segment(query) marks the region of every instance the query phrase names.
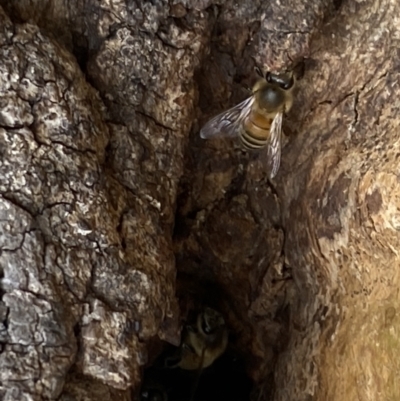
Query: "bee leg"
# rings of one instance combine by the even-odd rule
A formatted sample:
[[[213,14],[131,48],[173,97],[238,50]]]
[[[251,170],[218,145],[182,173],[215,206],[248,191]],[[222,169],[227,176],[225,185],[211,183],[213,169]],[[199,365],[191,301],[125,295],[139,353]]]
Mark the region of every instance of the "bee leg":
[[[255,66],[254,69],[255,71],[260,77],[265,78],[265,74],[264,73],[259,66]]]
[[[164,367],[167,368],[177,368],[182,360],[183,355],[182,348],[184,348],[185,344],[181,344],[181,346],[175,350],[175,352],[170,356],[165,357],[164,362]]]
[[[187,331],[191,332],[196,333],[198,332],[197,328],[191,325],[186,325],[186,327],[185,327]]]
[[[173,356],[165,358],[164,365],[164,367],[169,368],[174,368],[178,367],[180,362],[181,362],[181,356],[177,355],[178,356]]]
[[[204,357],[206,349],[204,347],[202,351],[201,357],[194,382],[192,386],[190,397],[189,401],[193,401],[199,384],[201,374],[202,374],[203,369]]]
[[[253,93],[252,88],[250,86],[244,85],[244,89],[251,94]]]
[[[189,344],[187,343],[183,343],[182,346],[182,348],[187,350],[195,354],[196,353],[194,348]]]

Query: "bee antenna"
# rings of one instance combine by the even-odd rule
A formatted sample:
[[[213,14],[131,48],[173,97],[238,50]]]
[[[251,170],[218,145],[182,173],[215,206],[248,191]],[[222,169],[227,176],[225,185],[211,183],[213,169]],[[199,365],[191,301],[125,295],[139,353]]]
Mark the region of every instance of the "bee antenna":
[[[291,57],[288,51],[286,51],[286,55],[291,63],[295,62],[294,61]]]

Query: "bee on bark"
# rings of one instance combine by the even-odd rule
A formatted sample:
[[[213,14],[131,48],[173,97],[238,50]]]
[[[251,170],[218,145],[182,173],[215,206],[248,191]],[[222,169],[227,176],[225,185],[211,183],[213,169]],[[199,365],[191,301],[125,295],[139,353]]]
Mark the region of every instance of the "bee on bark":
[[[267,160],[270,178],[274,177],[279,170],[281,154],[282,126],[283,113],[290,111],[293,101],[293,92],[295,85],[295,77],[293,71],[276,74],[268,72],[264,75],[258,68],[257,71],[261,78],[256,82],[252,89],[252,95],[248,98],[232,108],[225,111],[208,121],[200,131],[201,138],[206,139],[217,137],[239,137],[242,147],[246,150],[260,150],[267,147]]]
[[[228,344],[228,331],[223,316],[217,311],[208,307],[198,314],[194,325],[186,325],[182,342],[179,348],[177,356],[166,361],[168,367],[178,367],[185,370],[197,371],[191,391],[189,401],[193,400],[195,395],[201,374],[204,368],[208,367],[225,352]]]

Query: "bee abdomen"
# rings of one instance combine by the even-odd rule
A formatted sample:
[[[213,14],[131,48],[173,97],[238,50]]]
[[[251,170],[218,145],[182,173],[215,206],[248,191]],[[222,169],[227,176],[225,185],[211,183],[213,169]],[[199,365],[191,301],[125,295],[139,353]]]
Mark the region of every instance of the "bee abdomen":
[[[241,134],[241,138],[242,146],[247,150],[253,150],[263,148],[267,143],[268,139],[258,139],[252,136],[252,133],[247,131],[243,130]]]
[[[269,141],[271,123],[269,119],[263,118],[260,114],[252,112],[249,116],[245,121],[241,130],[240,131],[240,137],[243,147],[247,150],[254,150],[262,148],[267,145],[268,139]]]

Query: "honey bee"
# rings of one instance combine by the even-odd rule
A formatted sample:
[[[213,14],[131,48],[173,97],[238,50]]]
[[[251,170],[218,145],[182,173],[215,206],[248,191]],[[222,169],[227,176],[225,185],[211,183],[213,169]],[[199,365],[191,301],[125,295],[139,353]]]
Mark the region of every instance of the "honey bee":
[[[208,367],[225,352],[228,342],[228,331],[223,316],[217,311],[211,308],[207,307],[197,316],[195,327],[190,325],[186,326],[185,334],[180,349],[180,359],[177,365],[182,369],[189,370],[198,370],[193,384],[189,401],[193,401],[199,381],[203,369]]]
[[[206,307],[197,317],[196,322],[194,326],[189,325],[185,327],[185,331],[182,343],[179,349],[179,357],[173,365],[169,364],[170,367],[179,367],[186,370],[201,370],[211,365],[217,358],[223,354],[226,349],[228,342],[228,333],[223,316],[218,312],[212,308]]]
[[[181,360],[179,366],[184,369],[202,369],[211,365],[226,349],[228,342],[228,333],[223,316],[214,309],[207,307],[198,315],[195,327],[191,326],[187,326],[186,334],[183,341],[183,351]]]
[[[258,68],[257,71],[261,78],[256,82],[252,89],[252,95],[248,98],[232,108],[218,115],[207,122],[200,131],[201,138],[206,139],[217,137],[239,137],[243,148],[247,150],[259,150],[267,146],[267,160],[270,178],[274,177],[279,170],[281,154],[281,142],[283,113],[290,111],[293,101],[293,90],[295,86],[295,79],[293,71],[276,74],[268,72],[264,75]]]

